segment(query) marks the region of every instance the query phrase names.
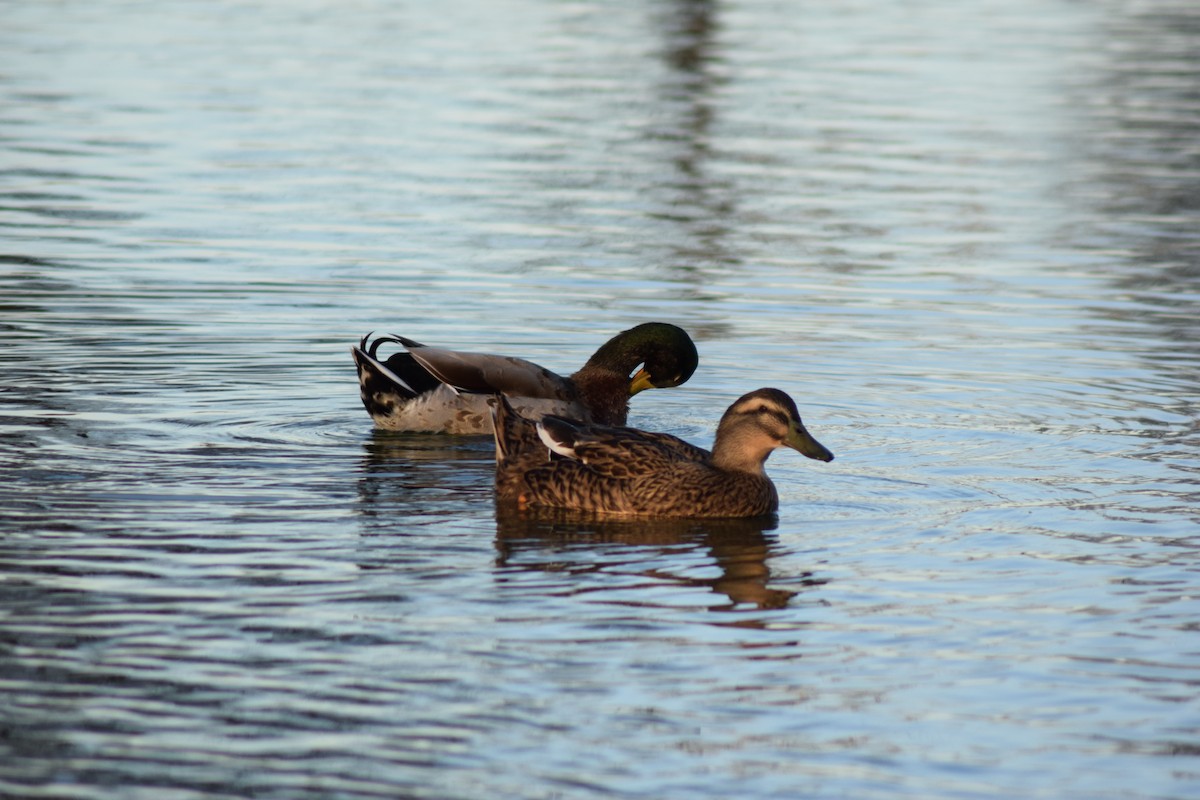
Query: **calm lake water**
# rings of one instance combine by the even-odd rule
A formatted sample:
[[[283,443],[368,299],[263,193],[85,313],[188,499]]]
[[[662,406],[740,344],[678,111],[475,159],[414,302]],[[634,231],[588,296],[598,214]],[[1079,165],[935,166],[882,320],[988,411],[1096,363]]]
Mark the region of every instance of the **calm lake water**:
[[[1200,796],[1200,10],[1193,1],[595,2],[76,2],[0,4],[0,796],[27,798],[901,798],[1192,798]],[[489,441],[375,432],[361,406],[349,346],[370,329],[454,347],[512,353],[570,372],[611,334],[648,319],[679,323],[697,339],[702,365],[686,387],[635,397],[630,422],[707,443],[722,409],[745,390],[774,385],[793,394],[811,431],[839,457],[827,466],[781,451],[768,462],[783,503],[767,523],[612,522],[496,515]]]

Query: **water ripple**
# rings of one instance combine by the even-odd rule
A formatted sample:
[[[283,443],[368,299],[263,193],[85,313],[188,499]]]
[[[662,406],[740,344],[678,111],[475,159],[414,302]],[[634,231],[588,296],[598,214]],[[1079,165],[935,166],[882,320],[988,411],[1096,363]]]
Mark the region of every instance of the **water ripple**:
[[[412,4],[193,6],[131,2],[7,8],[0,130],[0,527],[0,686],[8,700],[0,745],[0,794],[25,797],[789,797],[798,787],[825,797],[1183,797],[1196,795],[1196,630],[1197,320],[1197,13],[1172,0],[1031,8],[1029,3],[810,6],[785,15],[769,4],[450,4],[435,15]],[[709,445],[722,409],[747,389],[775,384],[795,395],[807,425],[839,455],[826,466],[780,451],[767,462],[783,501],[777,518],[755,521],[614,521],[569,514],[511,514],[493,506],[491,441],[373,432],[359,402],[348,348],[364,331],[384,328],[446,346],[514,353],[569,373],[616,331],[650,318],[683,324],[698,341],[702,367],[685,388],[634,397],[632,420]]]

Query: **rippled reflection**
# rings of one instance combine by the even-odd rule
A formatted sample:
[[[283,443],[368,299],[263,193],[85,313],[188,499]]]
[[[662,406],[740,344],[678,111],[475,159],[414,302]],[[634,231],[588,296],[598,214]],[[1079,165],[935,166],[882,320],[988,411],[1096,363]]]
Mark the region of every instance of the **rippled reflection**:
[[[491,439],[484,437],[449,437],[442,435],[410,435],[375,429],[369,432],[369,439],[364,446],[363,467],[358,486],[360,512],[369,517],[388,517],[399,520],[408,515],[445,514],[464,504],[491,501],[490,489],[493,476],[494,460]]]
[[[16,797],[581,797],[1197,797],[1196,590],[1200,559],[1197,435],[1200,14],[1191,2],[999,3],[515,2],[199,3],[6,3],[0,35],[0,527],[0,795]],[[544,353],[547,365],[580,365],[610,332],[653,318],[680,323],[697,339],[702,365],[687,387],[635,397],[630,420],[705,444],[729,401],[758,385],[784,388],[840,458],[818,472],[783,453],[769,462],[782,505],[771,521],[684,522],[496,512],[491,442],[375,432],[360,405],[348,347],[368,330],[395,330],[462,349]]]
[[[553,510],[519,510],[500,507],[497,511],[497,565],[560,574],[563,580],[549,592],[602,591],[602,587],[581,588],[575,579],[591,571],[631,578],[641,577],[652,583],[705,589],[724,597],[708,607],[712,611],[784,608],[798,590],[773,587],[769,559],[780,548],[767,532],[777,528],[777,518],[716,520],[627,520],[599,518]],[[791,583],[815,587],[824,582],[808,573],[791,578]]]

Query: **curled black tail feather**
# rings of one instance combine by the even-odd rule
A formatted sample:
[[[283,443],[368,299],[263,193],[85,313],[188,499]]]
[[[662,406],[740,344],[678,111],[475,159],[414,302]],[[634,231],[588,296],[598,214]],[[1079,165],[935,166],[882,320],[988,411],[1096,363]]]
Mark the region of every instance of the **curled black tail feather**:
[[[357,356],[363,353],[367,358],[356,358],[361,371],[365,371],[365,377],[372,380],[372,386],[364,387],[373,392],[390,391],[410,398],[419,396],[436,390],[441,382],[417,362],[410,353],[402,351],[393,354],[385,360],[380,359],[378,353],[380,345],[387,343],[405,345],[403,337],[382,335],[372,341],[370,332],[360,340]],[[375,367],[371,362],[378,362],[403,382],[403,386],[399,385],[386,374]]]

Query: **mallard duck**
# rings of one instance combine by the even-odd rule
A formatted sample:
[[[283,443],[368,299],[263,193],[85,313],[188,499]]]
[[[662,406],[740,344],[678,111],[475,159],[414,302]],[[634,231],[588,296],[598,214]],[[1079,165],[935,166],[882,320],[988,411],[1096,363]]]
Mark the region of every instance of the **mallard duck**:
[[[582,368],[567,378],[523,359],[430,347],[401,336],[381,336],[372,341],[368,333],[352,351],[358,371],[362,402],[378,427],[413,432],[441,432],[453,434],[491,434],[493,420],[486,401],[492,394],[505,394],[520,413],[537,418],[551,412],[583,421],[612,425],[625,425],[630,397],[646,389],[678,386],[689,379],[699,363],[695,344],[684,330],[672,324],[651,321],[619,333],[599,348]],[[407,349],[381,361],[377,354],[381,343],[399,344]]]
[[[503,396],[492,400],[497,456],[496,487],[498,503],[516,503],[518,507],[545,506],[616,514],[679,517],[752,517],[776,511],[778,494],[763,468],[772,450],[786,445],[813,459],[829,462],[835,457],[804,428],[793,400],[779,389],[763,388],[740,397],[720,419],[711,453],[668,434],[578,422],[551,414],[535,421],[521,416]]]

